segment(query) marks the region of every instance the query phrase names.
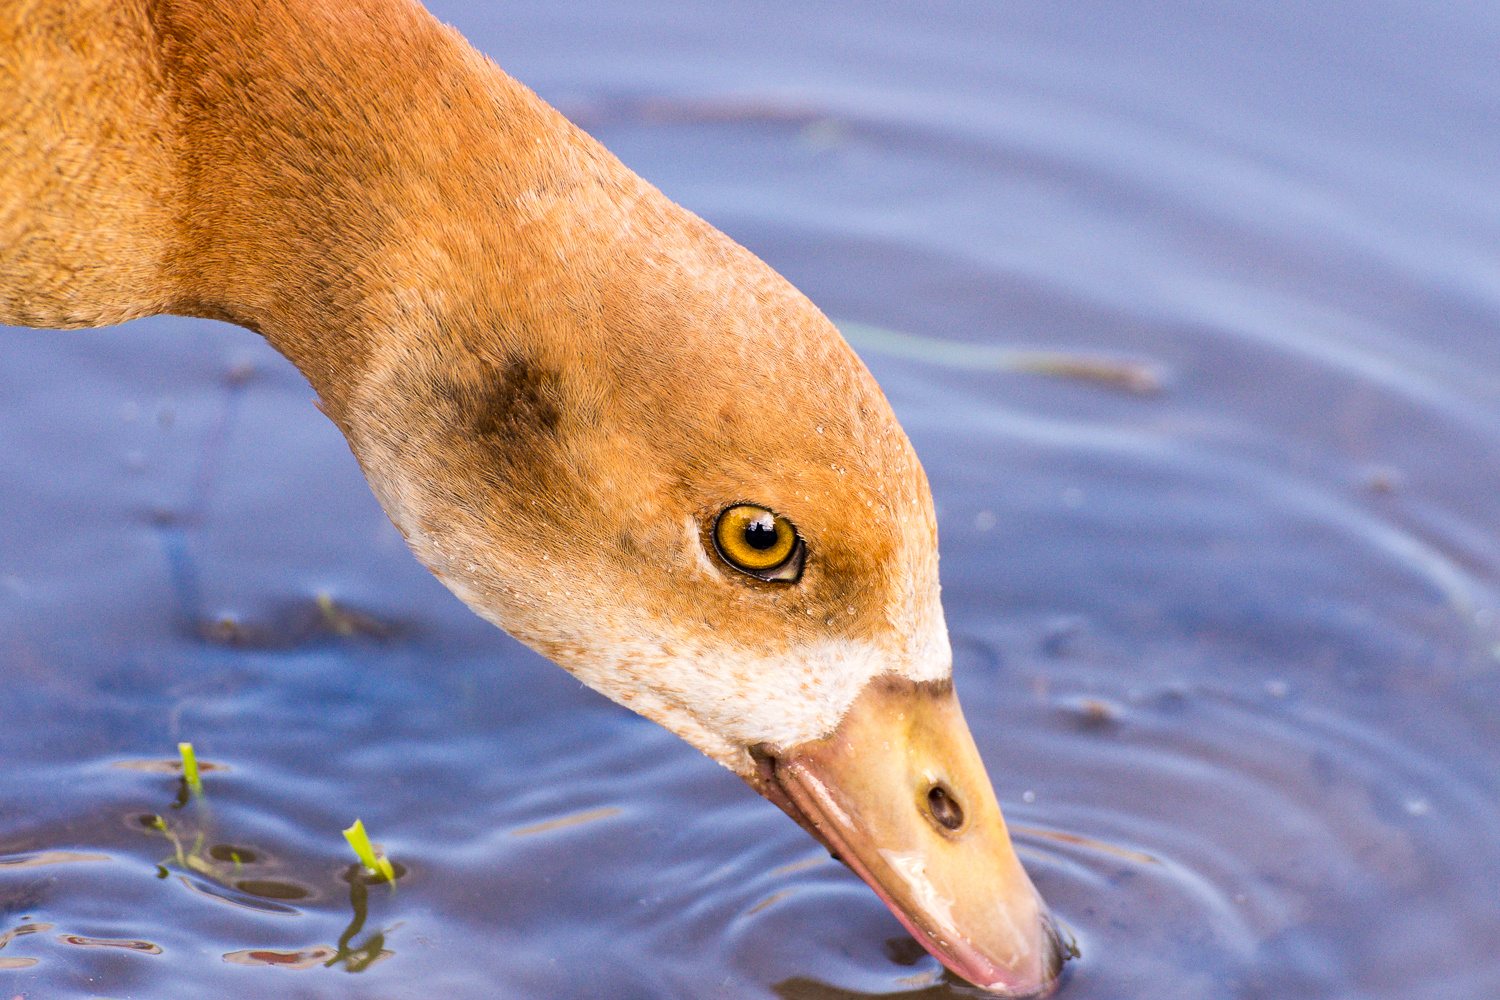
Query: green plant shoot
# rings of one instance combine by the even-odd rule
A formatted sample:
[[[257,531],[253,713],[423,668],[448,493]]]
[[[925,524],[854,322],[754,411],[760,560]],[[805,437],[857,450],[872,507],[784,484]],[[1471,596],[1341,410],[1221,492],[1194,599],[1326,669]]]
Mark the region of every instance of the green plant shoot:
[[[365,868],[371,873],[380,875],[393,884],[395,880],[394,868],[389,860],[383,853],[377,855],[371,843],[360,819],[356,819],[351,827],[341,831]]]
[[[178,746],[181,757],[184,778],[192,792],[196,794],[202,794],[202,783],[194,749],[191,742],[180,742]]]

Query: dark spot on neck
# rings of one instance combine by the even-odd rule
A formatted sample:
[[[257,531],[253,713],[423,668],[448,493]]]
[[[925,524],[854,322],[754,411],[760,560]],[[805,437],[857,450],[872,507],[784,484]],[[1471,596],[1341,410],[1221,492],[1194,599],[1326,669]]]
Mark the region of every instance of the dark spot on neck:
[[[452,432],[483,452],[492,470],[503,473],[525,466],[536,467],[559,438],[565,415],[560,374],[519,355],[498,363],[474,362],[433,377],[429,387],[435,405],[448,411]]]
[[[481,438],[517,438],[526,436],[555,435],[561,417],[560,376],[555,372],[539,368],[526,359],[517,357],[493,372],[469,402],[472,430]]]

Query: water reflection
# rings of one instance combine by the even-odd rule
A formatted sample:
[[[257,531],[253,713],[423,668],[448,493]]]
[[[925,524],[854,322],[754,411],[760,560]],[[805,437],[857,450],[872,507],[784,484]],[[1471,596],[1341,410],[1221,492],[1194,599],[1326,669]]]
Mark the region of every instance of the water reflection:
[[[410,638],[412,629],[409,624],[378,616],[349,606],[326,592],[319,592],[311,597],[274,600],[255,610],[254,617],[231,613],[192,617],[187,627],[189,634],[211,645],[243,650],[278,650],[304,648],[337,643],[390,643]],[[173,556],[187,562],[190,558],[185,549],[177,548]]]
[[[28,868],[50,865],[90,861],[108,861],[110,856],[104,854],[59,850],[46,850],[31,853],[4,857],[0,857],[0,870]]]
[[[157,877],[166,881],[176,869],[179,881],[198,893],[238,905],[268,912],[294,914],[299,911],[285,904],[289,901],[309,899],[317,895],[311,887],[267,875],[279,862],[266,850],[215,841],[215,816],[209,797],[201,788],[194,789],[185,775],[176,779],[176,792],[167,815],[148,813],[134,816],[136,826],[166,839],[173,847],[172,855],[155,864]],[[227,772],[228,767],[207,760],[196,762],[202,773]],[[158,766],[142,767],[136,762],[126,762],[142,770],[182,770],[180,761],[175,768]]]
[[[335,951],[323,964],[328,967],[342,963],[346,971],[353,973],[363,971],[375,963],[390,957],[395,953],[384,948],[386,934],[400,924],[372,932],[356,945],[353,940],[364,928],[368,915],[369,884],[361,871],[350,878],[350,904],[353,918],[338,939]],[[389,890],[394,892],[395,886],[391,883]]]
[[[840,987],[809,978],[793,977],[774,984],[771,990],[782,1000],[875,1000],[880,997],[889,1000],[993,1000],[995,994],[975,987],[945,972],[934,971],[909,978],[915,982],[896,981],[897,989],[892,991],[864,992]],[[1070,976],[1066,970],[1064,976]]]
[[[24,923],[0,934],[0,949],[4,949],[14,939],[27,935],[41,933],[51,929],[54,925],[47,923]],[[39,960],[33,957],[9,955],[0,955],[0,969],[17,969],[28,968],[37,964]]]
[[[249,949],[227,953],[223,957],[226,962],[243,965],[267,966],[292,970],[307,969],[322,965],[337,953],[337,949],[330,946],[321,945],[299,950]]]
[[[137,939],[112,939],[89,937],[71,934],[59,935],[58,940],[64,943],[82,947],[103,948],[116,948],[148,954],[157,955],[162,953],[162,947],[151,942]]]
[[[368,919],[370,883],[362,869],[356,866],[348,872],[351,919],[334,946],[319,945],[298,949],[244,949],[223,955],[225,962],[244,965],[260,965],[292,970],[340,966],[348,973],[363,972],[375,964],[394,956],[395,952],[385,947],[387,933],[400,926],[400,922],[372,932],[359,942],[355,941]],[[397,865],[397,878],[405,873],[405,869]]]
[[[397,954],[386,946],[386,935],[402,925],[398,923],[368,934],[359,942],[354,941],[369,919],[369,895],[372,883],[362,867],[355,865],[344,875],[350,884],[350,909],[353,915],[339,938],[338,945],[319,945],[296,949],[250,948],[226,954],[223,961],[241,966],[271,966],[277,969],[313,969],[317,965],[329,970],[336,966],[344,966],[344,972],[358,973]],[[408,872],[400,865],[395,865],[398,880]],[[389,891],[395,892],[395,886],[386,886]]]

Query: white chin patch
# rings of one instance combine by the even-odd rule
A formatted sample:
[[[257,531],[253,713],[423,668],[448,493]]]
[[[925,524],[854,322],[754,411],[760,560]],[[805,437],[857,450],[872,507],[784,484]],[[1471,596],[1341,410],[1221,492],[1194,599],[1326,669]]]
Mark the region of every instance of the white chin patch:
[[[920,656],[893,657],[891,650],[844,640],[821,641],[780,657],[733,656],[702,647],[682,649],[673,657],[663,657],[660,645],[621,642],[611,663],[602,658],[583,664],[565,664],[586,684],[678,733],[730,767],[738,767],[704,744],[706,733],[722,746],[742,748],[763,742],[782,749],[825,736],[835,729],[861,691],[877,675],[894,674],[918,681],[946,679],[951,674],[951,657],[940,613],[934,622],[936,634],[917,646]]]

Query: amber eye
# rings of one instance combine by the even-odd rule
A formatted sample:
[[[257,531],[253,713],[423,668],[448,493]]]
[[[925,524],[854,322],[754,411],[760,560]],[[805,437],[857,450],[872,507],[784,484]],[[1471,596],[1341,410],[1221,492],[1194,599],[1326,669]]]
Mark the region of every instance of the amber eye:
[[[719,516],[713,531],[714,542],[719,553],[732,567],[766,581],[791,582],[798,578],[802,567],[804,547],[795,528],[788,519],[756,505],[740,504],[725,509]]]

